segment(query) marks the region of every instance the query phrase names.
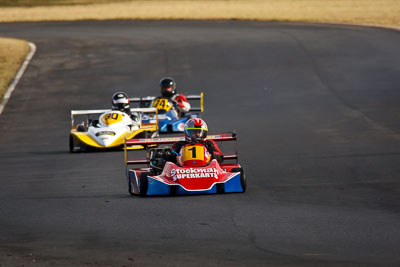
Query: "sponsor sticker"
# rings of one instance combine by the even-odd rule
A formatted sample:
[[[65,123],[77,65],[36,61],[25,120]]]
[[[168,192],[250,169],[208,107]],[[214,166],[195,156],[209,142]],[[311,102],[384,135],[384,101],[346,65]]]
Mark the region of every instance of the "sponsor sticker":
[[[215,168],[187,168],[183,169],[172,169],[171,172],[171,178],[172,176],[174,182],[179,179],[188,179],[209,178],[213,178],[218,179],[218,177],[219,171]]]
[[[177,129],[180,131],[184,131],[184,125],[186,124],[182,122],[178,124]]]
[[[143,142],[152,142],[167,141],[165,142],[174,141],[172,142],[183,140],[183,138],[177,137],[173,137],[171,138],[155,138],[141,139],[138,141]]]
[[[94,135],[98,136],[105,135],[115,136],[115,132],[111,131],[101,131],[99,132],[98,132]]]

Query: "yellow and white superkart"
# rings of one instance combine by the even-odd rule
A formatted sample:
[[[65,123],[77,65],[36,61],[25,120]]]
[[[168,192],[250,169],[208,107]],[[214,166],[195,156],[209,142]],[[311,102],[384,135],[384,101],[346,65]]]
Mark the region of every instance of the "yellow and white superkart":
[[[131,111],[135,116],[130,116],[123,112],[109,109],[99,110],[71,110],[71,122],[72,126],[69,139],[69,147],[71,152],[81,152],[93,149],[99,149],[122,148],[126,139],[137,138],[152,138],[158,136],[158,113],[156,108],[132,108]],[[75,125],[76,116],[86,116],[86,120]],[[142,149],[144,146],[133,146],[128,149]]]

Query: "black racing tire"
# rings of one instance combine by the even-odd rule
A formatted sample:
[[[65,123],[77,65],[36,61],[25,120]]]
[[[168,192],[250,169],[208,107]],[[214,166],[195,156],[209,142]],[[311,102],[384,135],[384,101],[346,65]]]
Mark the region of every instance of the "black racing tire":
[[[240,180],[243,191],[244,192],[246,191],[247,187],[247,181],[245,175],[244,169],[241,167],[237,168],[233,168],[232,167],[231,172],[240,172]]]
[[[69,149],[71,153],[77,152],[74,150],[75,143],[74,138],[72,134],[70,134],[69,139]]]
[[[69,149],[71,153],[81,152],[85,152],[89,150],[87,149],[90,147],[85,146],[87,145],[83,143],[78,140],[71,134],[70,133],[69,144]],[[75,150],[74,147],[79,144],[80,148],[79,150]]]
[[[176,196],[178,193],[178,186],[176,185],[171,185],[170,188],[170,194],[168,195],[172,196]]]
[[[134,195],[133,190],[133,189],[132,185],[130,181],[130,177],[128,177],[128,190],[129,194],[133,196]]]
[[[139,175],[139,192],[140,196],[145,197],[147,195],[148,187],[148,181],[147,176],[152,174],[149,172],[144,172]]]
[[[220,194],[226,193],[225,192],[225,185],[222,183],[218,183],[220,184],[216,184],[217,193]]]

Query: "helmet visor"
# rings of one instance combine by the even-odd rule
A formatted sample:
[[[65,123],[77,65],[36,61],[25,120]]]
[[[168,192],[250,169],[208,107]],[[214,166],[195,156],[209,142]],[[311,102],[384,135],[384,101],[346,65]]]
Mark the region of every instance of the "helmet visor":
[[[174,91],[172,87],[168,87],[164,88],[164,86],[161,90],[161,92],[163,97],[167,97],[168,98],[173,96],[175,92]]]
[[[198,128],[187,128],[185,131],[186,135],[193,140],[201,140],[206,138],[208,129]]]
[[[122,110],[126,108],[124,107],[128,104],[122,103],[114,103],[114,105],[113,105],[115,109],[117,109]]]

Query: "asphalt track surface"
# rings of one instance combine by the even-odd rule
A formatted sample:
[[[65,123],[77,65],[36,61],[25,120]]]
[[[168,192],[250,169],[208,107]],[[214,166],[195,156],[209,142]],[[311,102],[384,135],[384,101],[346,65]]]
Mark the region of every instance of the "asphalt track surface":
[[[0,118],[0,249],[2,266],[24,265],[29,266],[107,266],[176,265],[193,266],[212,265],[317,266],[400,266],[400,33],[392,30],[351,26],[225,21],[198,22],[176,21],[111,21],[104,22],[20,23],[0,25],[0,35],[26,39],[35,43],[38,50]],[[169,74],[177,80],[179,92],[187,94],[205,93],[205,118],[212,134],[236,130],[238,134],[240,163],[244,166],[248,180],[248,191],[243,194],[208,195],[183,197],[132,197],[128,195],[122,151],[71,154],[67,151],[71,109],[109,108],[112,92],[124,90],[131,96],[158,95],[158,79]]]

